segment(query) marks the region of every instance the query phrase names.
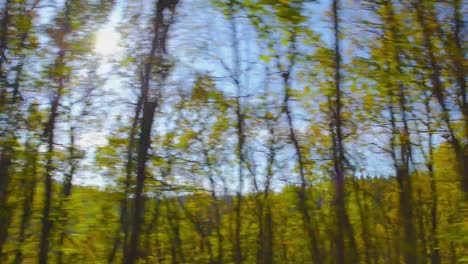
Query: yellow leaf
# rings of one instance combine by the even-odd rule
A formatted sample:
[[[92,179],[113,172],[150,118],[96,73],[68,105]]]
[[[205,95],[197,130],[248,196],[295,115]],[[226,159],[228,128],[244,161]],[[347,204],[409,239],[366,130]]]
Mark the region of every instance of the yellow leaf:
[[[264,55],[260,55],[260,60],[261,60],[265,62],[269,62],[270,60],[270,58],[268,56]]]
[[[384,226],[378,223],[377,225],[376,223],[375,230],[376,228],[376,233],[381,236],[384,236],[385,234],[385,230]]]

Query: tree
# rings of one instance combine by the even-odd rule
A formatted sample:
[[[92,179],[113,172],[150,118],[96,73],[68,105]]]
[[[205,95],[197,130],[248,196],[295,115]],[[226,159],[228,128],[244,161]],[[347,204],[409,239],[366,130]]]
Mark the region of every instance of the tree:
[[[174,19],[175,10],[178,0],[160,0],[156,2],[155,12],[155,16],[153,28],[154,33],[151,43],[151,49],[148,55],[147,61],[142,65],[142,81],[141,79],[142,101],[143,106],[142,111],[141,129],[139,139],[137,162],[137,174],[136,179],[134,214],[132,218],[132,228],[128,253],[124,258],[124,263],[129,264],[135,263],[138,258],[138,252],[139,238],[143,221],[144,199],[143,189],[146,175],[146,164],[148,157],[148,150],[151,143],[151,132],[155,110],[159,103],[159,96],[161,87],[164,83],[169,73],[170,67],[164,57],[167,55],[166,44],[168,31],[170,26]],[[150,87],[150,81],[153,77],[153,72],[159,87],[156,89]],[[167,16],[166,10],[170,12]]]
[[[39,263],[47,263],[49,250],[50,236],[52,229],[52,218],[50,214],[52,205],[53,195],[53,176],[55,169],[53,158],[55,150],[55,141],[56,127],[60,114],[60,106],[69,86],[73,69],[70,63],[73,59],[77,59],[83,52],[77,45],[84,45],[88,39],[86,34],[84,37],[77,33],[80,31],[86,33],[87,28],[86,28],[89,16],[97,16],[96,12],[106,12],[109,8],[111,2],[105,1],[87,6],[86,12],[82,12],[81,8],[85,5],[91,3],[69,0],[64,3],[63,10],[55,18],[55,24],[50,27],[47,31],[53,43],[58,50],[55,56],[53,64],[49,66],[47,74],[51,82],[51,91],[50,108],[43,135],[47,148],[45,160],[44,179],[44,186],[45,190],[42,223],[39,258]]]

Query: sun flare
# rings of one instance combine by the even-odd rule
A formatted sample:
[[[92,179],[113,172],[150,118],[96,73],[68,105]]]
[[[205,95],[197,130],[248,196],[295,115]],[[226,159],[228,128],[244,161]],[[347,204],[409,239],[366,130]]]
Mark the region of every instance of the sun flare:
[[[99,54],[108,56],[109,55],[115,55],[115,54],[120,52],[121,48],[118,43],[119,43],[120,37],[119,33],[114,30],[111,28],[103,28],[97,32],[96,39],[95,47],[95,51]]]

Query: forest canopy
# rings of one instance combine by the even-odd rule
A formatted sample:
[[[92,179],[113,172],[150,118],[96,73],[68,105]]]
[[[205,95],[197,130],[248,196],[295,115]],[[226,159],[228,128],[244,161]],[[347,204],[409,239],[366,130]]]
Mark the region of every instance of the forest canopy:
[[[340,0],[1,0],[0,5],[0,263],[121,263],[126,264],[149,263],[269,264],[278,263],[400,263],[413,264],[468,263],[468,107],[466,91],[466,3],[461,0]]]

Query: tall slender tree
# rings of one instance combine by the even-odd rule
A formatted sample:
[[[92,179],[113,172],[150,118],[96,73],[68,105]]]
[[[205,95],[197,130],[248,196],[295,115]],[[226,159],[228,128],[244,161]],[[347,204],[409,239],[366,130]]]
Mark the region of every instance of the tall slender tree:
[[[137,167],[136,186],[134,196],[134,213],[132,217],[132,227],[128,252],[124,257],[124,264],[134,264],[138,259],[138,252],[141,229],[143,223],[144,197],[144,187],[146,175],[146,164],[148,157],[148,153],[151,143],[151,133],[155,111],[160,103],[160,96],[161,90],[169,74],[170,69],[166,60],[167,53],[166,49],[169,29],[174,20],[175,12],[178,0],[157,0],[155,7],[155,14],[153,28],[153,34],[150,51],[146,60],[142,66],[142,81],[141,85],[142,95],[142,112],[141,129],[139,137],[137,163]],[[156,78],[157,88],[150,87],[150,83],[155,80],[152,78]]]
[[[345,263],[348,261],[352,263],[358,262],[357,255],[357,250],[354,239],[354,232],[350,222],[346,207],[345,196],[345,153],[343,129],[342,102],[341,67],[342,57],[340,47],[340,2],[337,0],[333,0],[332,7],[333,16],[334,46],[334,75],[334,79],[335,88],[333,94],[333,104],[331,101],[332,123],[332,146],[334,175],[335,193],[334,201],[336,209],[336,221],[337,225],[336,242],[336,255],[337,263]],[[347,246],[345,241],[349,239],[349,250],[346,251]]]

